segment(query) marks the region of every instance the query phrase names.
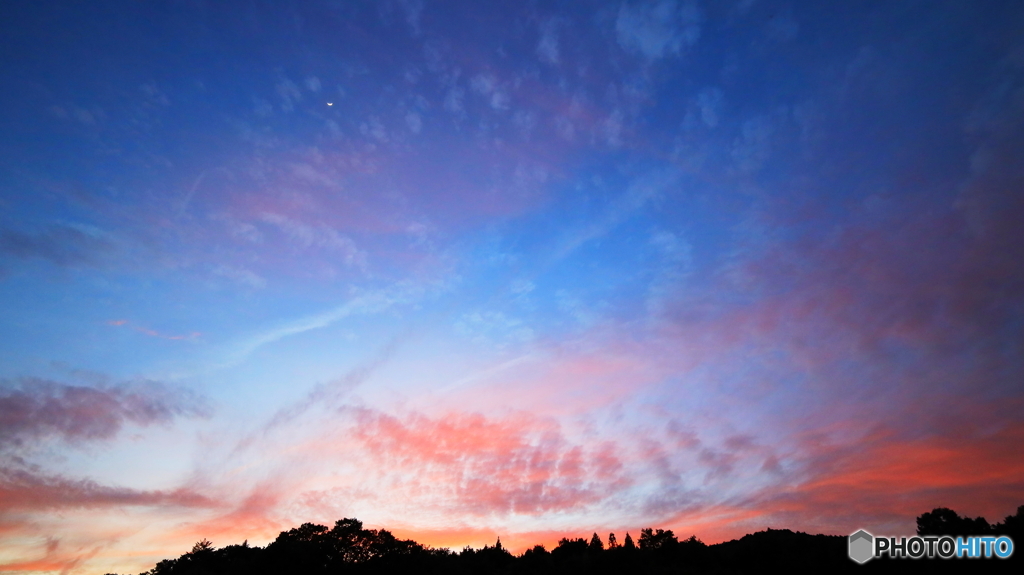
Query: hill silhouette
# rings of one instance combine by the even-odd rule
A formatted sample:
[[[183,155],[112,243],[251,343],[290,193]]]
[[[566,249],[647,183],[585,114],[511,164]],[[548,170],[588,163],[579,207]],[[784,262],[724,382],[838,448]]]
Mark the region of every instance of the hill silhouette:
[[[266,547],[249,546],[247,542],[218,548],[204,538],[177,559],[164,560],[142,575],[381,574],[415,573],[438,574],[573,574],[666,573],[729,574],[773,572],[794,573],[827,572],[831,573],[984,572],[1021,573],[1022,553],[1017,551],[1008,559],[874,559],[861,566],[847,556],[847,537],[842,535],[815,535],[783,529],[769,529],[710,546],[693,536],[680,541],[671,530],[641,529],[636,543],[628,532],[621,544],[613,533],[604,540],[595,532],[590,538],[563,538],[553,550],[539,545],[513,556],[500,542],[480,549],[466,548],[458,552],[425,546],[411,540],[398,539],[387,530],[364,529],[360,521],[346,517],[331,527],[309,523],[282,533]],[[1019,506],[1015,514],[992,526],[983,518],[962,517],[948,508],[936,508],[917,517],[917,535],[1009,535],[1017,545],[1024,540],[1024,506]],[[909,536],[914,534],[883,534],[894,536]]]

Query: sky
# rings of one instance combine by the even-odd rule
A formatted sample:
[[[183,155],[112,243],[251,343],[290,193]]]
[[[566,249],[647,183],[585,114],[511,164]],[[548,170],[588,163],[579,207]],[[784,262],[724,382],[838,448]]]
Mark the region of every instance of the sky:
[[[940,506],[997,522],[1024,503],[1024,6],[1014,2],[815,2],[631,0],[622,2],[270,1],[38,2],[11,0],[0,12],[0,572],[137,573],[189,550],[194,542],[268,544],[282,529],[350,517],[439,548],[502,543],[514,552],[562,538],[662,527],[712,544],[769,527],[820,533],[914,533],[916,516]]]

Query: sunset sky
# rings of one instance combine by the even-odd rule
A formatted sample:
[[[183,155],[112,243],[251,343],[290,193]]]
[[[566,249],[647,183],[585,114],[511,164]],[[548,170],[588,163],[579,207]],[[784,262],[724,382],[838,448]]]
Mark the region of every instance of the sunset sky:
[[[194,542],[267,544],[283,529],[351,517],[421,543],[458,549],[501,541],[514,552],[562,538],[663,527],[713,543],[769,527],[846,535],[860,528],[896,535],[913,533],[916,516],[939,505],[996,522],[1024,503],[1024,8],[1020,2],[692,2],[202,1],[8,2],[0,12],[0,572],[137,573],[189,550]]]

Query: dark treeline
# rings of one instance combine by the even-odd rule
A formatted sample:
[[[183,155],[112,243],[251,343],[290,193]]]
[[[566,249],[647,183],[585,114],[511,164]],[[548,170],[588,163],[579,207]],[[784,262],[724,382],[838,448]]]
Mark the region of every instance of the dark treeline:
[[[718,544],[707,545],[694,536],[680,541],[671,530],[642,529],[635,540],[628,533],[620,542],[613,533],[603,540],[596,532],[590,538],[562,539],[553,550],[538,545],[517,556],[510,553],[498,542],[481,549],[466,548],[459,552],[430,548],[410,540],[397,539],[387,530],[365,529],[357,519],[341,519],[332,528],[308,523],[282,533],[266,547],[250,546],[246,543],[218,548],[204,539],[179,558],[164,560],[143,575],[366,574],[418,573],[437,574],[529,574],[711,573],[816,572],[971,572],[976,571],[1021,573],[1022,552],[1016,550],[1010,559],[874,559],[861,566],[848,559],[846,535],[814,535],[782,529],[770,529]],[[1002,522],[991,526],[984,518],[962,517],[950,509],[938,508],[917,517],[917,535],[1009,535],[1016,545],[1024,541],[1024,505]],[[888,536],[913,535],[893,533]]]

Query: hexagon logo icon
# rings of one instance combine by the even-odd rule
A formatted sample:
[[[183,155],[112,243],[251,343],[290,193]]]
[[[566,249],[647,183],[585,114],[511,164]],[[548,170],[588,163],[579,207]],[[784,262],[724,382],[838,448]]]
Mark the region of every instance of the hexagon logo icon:
[[[848,549],[849,557],[858,563],[862,564],[873,558],[873,536],[869,533],[862,529],[852,534],[848,538]]]

